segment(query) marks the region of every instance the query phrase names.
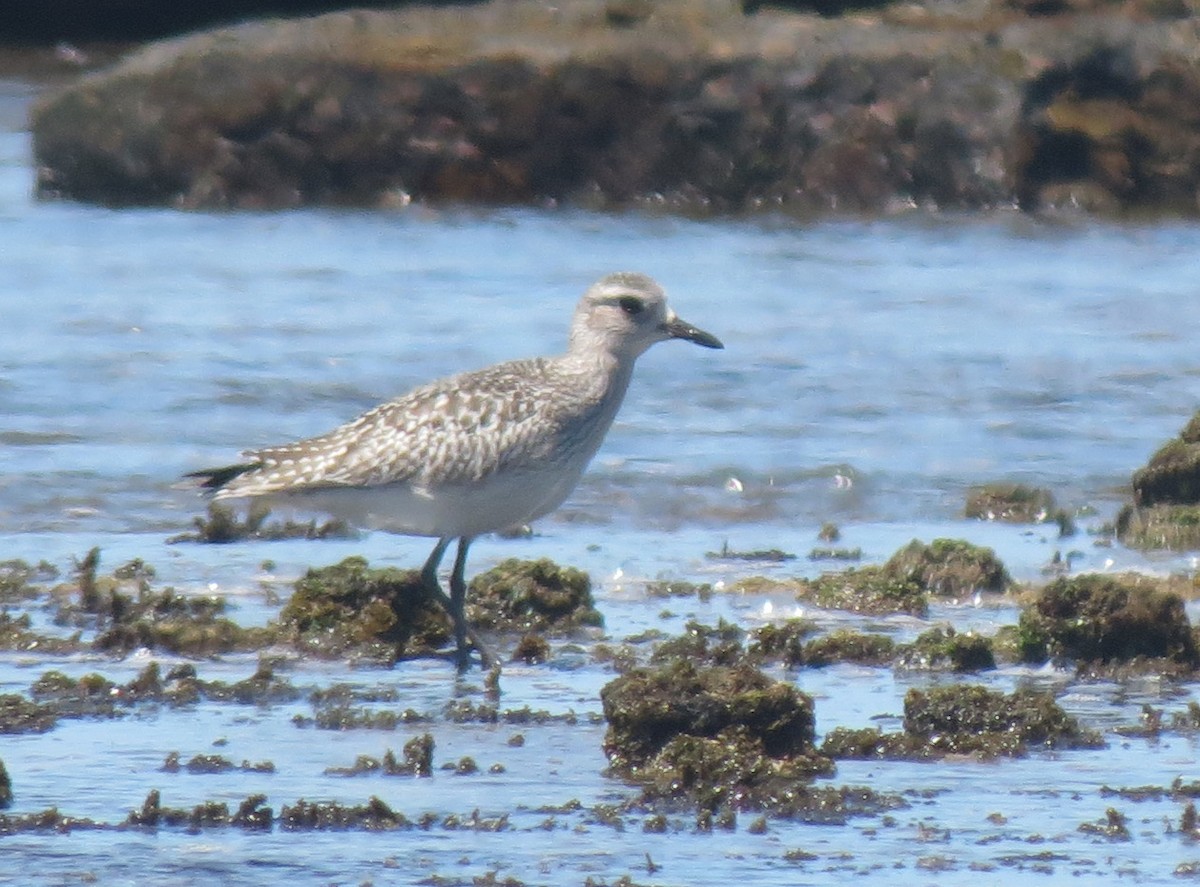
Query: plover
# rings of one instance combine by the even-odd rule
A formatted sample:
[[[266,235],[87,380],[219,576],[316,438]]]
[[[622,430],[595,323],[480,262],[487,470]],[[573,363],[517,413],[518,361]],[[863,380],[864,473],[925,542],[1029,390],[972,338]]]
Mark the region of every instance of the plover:
[[[636,359],[656,342],[680,338],[711,349],[724,347],[716,337],[680,319],[668,305],[663,289],[647,275],[625,272],[607,275],[588,289],[575,309],[566,352],[557,356],[515,360],[431,382],[377,407],[325,434],[293,443],[243,452],[246,462],[187,474],[216,499],[262,498],[274,503],[327,513],[360,527],[438,539],[420,574],[427,594],[441,604],[453,623],[459,668],[466,668],[474,645],[486,669],[496,660],[466,621],[464,572],[468,549],[478,535],[526,524],[556,509],[569,495],[602,442],[624,398]],[[458,540],[448,596],[437,580],[439,567],[449,543]]]

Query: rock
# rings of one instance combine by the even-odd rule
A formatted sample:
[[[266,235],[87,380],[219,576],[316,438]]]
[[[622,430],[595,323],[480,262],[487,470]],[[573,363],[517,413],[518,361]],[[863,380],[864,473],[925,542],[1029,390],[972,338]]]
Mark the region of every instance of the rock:
[[[470,581],[467,602],[467,615],[472,624],[482,629],[518,633],[533,632],[563,634],[585,627],[603,625],[602,615],[594,608],[590,579],[583,571],[558,565],[548,559],[536,560],[508,559]]]
[[[38,194],[117,205],[163,204],[187,207],[288,207],[317,204],[400,207],[412,201],[573,205],[597,208],[648,206],[690,213],[791,212],[894,212],[920,205],[955,210],[1084,202],[1103,211],[1154,210],[1197,214],[1200,64],[1165,49],[1186,41],[1188,22],[1145,17],[1138,4],[1097,4],[1070,11],[1072,27],[1027,26],[1012,9],[999,14],[986,5],[949,17],[910,3],[836,19],[771,8],[744,15],[735,0],[578,0],[552,7],[536,0],[494,0],[468,7],[345,11],[307,19],[250,23],[154,44],[40,102],[32,114]],[[841,11],[847,3],[812,2],[822,12]]]
[[[900,579],[910,579],[933,594],[945,597],[964,597],[979,591],[1003,593],[1012,582],[1002,563],[992,549],[953,539],[935,539],[932,543],[926,544],[916,540],[894,554],[884,565],[884,570]]]
[[[831,800],[819,792],[811,798],[804,783],[832,771],[831,761],[813,749],[813,701],[789,684],[772,680],[749,665],[699,667],[684,659],[656,669],[635,669],[604,686],[600,695],[609,726],[604,745],[614,772],[640,782],[645,799],[686,799],[706,816],[735,806],[771,810],[784,815],[801,815],[798,810]]]
[[[600,691],[604,712],[609,725],[604,748],[615,771],[633,775],[678,736],[713,738],[728,728],[737,728],[761,745],[766,754],[778,757],[812,752],[814,722],[812,700],[789,684],[775,681],[747,665],[699,667],[686,660],[677,660],[661,667],[635,669],[609,683]]]
[[[401,657],[433,652],[451,639],[450,621],[439,607],[425,597],[418,570],[371,569],[362,557],[350,557],[333,566],[310,570],[297,581],[293,595],[280,613],[280,626],[291,642],[307,653],[331,658],[347,655],[364,656],[392,662]]]
[[[1021,612],[1018,628],[1025,661],[1039,663],[1051,659],[1103,664],[1126,663],[1135,659],[1163,660],[1170,669],[1192,672],[1200,665],[1200,653],[1181,598],[1175,593],[1161,590],[1153,578],[1135,575],[1117,577],[1092,574],[1057,579],[1045,587],[1035,601]]]
[[[1171,439],[1153,454],[1146,465],[1134,472],[1132,479],[1135,506],[1143,507],[1164,504],[1200,505],[1200,412],[1198,410],[1176,438]]]
[[[1194,62],[1168,57],[1151,62],[1138,57],[1134,42],[1126,41],[1099,46],[1073,59],[1052,66],[1030,82],[1015,132],[1016,162],[1013,170],[1016,196],[1022,207],[1035,208],[1045,204],[1050,187],[1064,183],[1081,184],[1091,196],[1099,191],[1123,210],[1152,210],[1197,214],[1200,196],[1200,70]],[[1083,199],[1098,202],[1094,195]]]
[[[1009,695],[977,685],[950,685],[926,690],[912,689],[905,696],[904,732],[886,734],[874,728],[858,729],[837,728],[829,733],[821,747],[822,752],[836,759],[935,759],[950,754],[970,754],[985,758],[1000,756],[1024,756],[1033,748],[1069,749],[1103,747],[1103,740],[1096,732],[1083,728],[1054,701],[1053,694],[1021,689]]]
[[[1056,509],[1056,504],[1052,493],[1043,489],[1020,484],[1004,483],[992,483],[970,488],[965,509],[965,517],[984,520],[996,520],[1013,523],[1039,523],[1051,519]]]
[[[1133,503],[1122,508],[1116,519],[1117,536],[1123,544],[1136,548],[1184,550],[1200,548],[1200,412],[1197,412],[1176,438],[1169,440],[1153,454],[1146,465],[1134,472],[1132,477]]]

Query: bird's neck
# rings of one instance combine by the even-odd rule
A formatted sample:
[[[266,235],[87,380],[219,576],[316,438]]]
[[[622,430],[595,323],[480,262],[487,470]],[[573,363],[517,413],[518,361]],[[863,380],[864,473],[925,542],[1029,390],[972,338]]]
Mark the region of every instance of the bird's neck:
[[[589,400],[608,405],[614,413],[622,401],[631,379],[636,357],[612,352],[604,348],[574,347],[578,344],[572,339],[572,346],[560,359],[561,368],[585,381],[581,388],[589,390]]]

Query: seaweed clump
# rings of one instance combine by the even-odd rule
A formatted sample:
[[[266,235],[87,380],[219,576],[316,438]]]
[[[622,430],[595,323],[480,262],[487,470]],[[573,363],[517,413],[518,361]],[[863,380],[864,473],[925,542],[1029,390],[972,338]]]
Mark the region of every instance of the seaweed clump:
[[[99,574],[100,550],[94,547],[77,565],[75,580],[56,587],[51,593],[62,600],[55,617],[56,624],[96,630],[92,649],[124,655],[138,648],[163,650],[188,656],[204,656],[263,647],[274,638],[270,629],[241,627],[224,616],[228,604],[223,597],[184,595],[171,588],[155,590],[151,583],[156,571],[138,558],[118,567],[109,575]]]
[[[964,540],[940,538],[928,544],[914,540],[894,554],[884,565],[884,570],[897,578],[910,579],[932,594],[945,597],[962,597],[978,591],[1003,593],[1011,583],[1007,570],[991,548],[975,545]]]
[[[1200,666],[1200,652],[1180,596],[1157,587],[1153,580],[1138,575],[1114,576],[1086,574],[1054,580],[1020,616],[1018,628],[1021,656],[1027,662],[1074,660],[1082,667],[1119,664],[1126,665],[1134,661],[1152,660],[1155,668],[1191,673]]]
[[[259,500],[250,504],[244,519],[240,519],[233,509],[220,503],[210,502],[205,516],[193,518],[194,531],[179,534],[168,539],[168,543],[191,542],[214,544],[224,544],[250,539],[265,540],[306,539],[310,540],[331,538],[352,539],[358,538],[358,532],[343,520],[335,519],[319,523],[315,520],[297,522],[292,520],[269,522],[270,508]]]
[[[821,747],[823,753],[835,759],[865,759],[876,758],[912,760],[937,759],[949,754],[972,754],[983,758],[1025,756],[1033,748],[1066,749],[1103,747],[1103,741],[1097,732],[1084,728],[1056,703],[1052,693],[1025,689],[1006,694],[977,685],[951,685],[927,690],[911,689],[905,696],[904,732],[887,734],[875,728],[861,730],[838,728],[829,733]]]
[[[1157,450],[1143,467],[1132,474],[1133,503],[1122,508],[1116,520],[1117,535],[1123,544],[1138,548],[1180,550],[1200,548],[1200,411],[1197,411],[1177,437],[1170,440]]]
[[[793,590],[798,599],[824,608],[845,610],[870,615],[905,613],[916,616],[924,616],[928,610],[927,595],[918,583],[908,578],[898,577],[881,566],[870,565],[834,572],[827,572],[814,579],[798,578],[781,581],[757,577],[740,580],[736,589],[751,592],[781,587]]]
[[[903,647],[899,657],[900,663],[907,668],[932,669],[948,668],[955,672],[972,672],[996,669],[996,660],[991,639],[971,632],[958,632],[950,625],[934,627],[920,634],[913,643]]]
[[[468,619],[477,627],[513,633],[569,633],[582,627],[599,626],[603,621],[599,612],[595,609],[590,580],[586,573],[575,568],[559,566],[549,559],[525,560],[510,558],[470,581],[467,608]]]
[[[701,811],[710,813],[733,806],[780,809],[796,799],[797,783],[832,772],[831,761],[815,751],[813,700],[789,684],[773,680],[749,665],[700,666],[682,658],[661,667],[635,669],[607,684],[600,693],[608,726],[604,747],[615,773],[641,782],[647,799],[686,798]]]
[[[281,628],[290,641],[303,652],[327,658],[355,655],[391,663],[401,658],[435,651],[451,639],[451,626],[444,612],[425,595],[418,571],[392,568],[370,568],[364,558],[354,555],[332,566],[310,570],[296,582],[293,595],[280,614]]]

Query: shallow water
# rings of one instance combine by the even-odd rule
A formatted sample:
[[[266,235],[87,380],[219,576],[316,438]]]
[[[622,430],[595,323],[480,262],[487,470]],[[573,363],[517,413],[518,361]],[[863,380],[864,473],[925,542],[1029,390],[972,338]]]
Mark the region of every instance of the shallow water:
[[[167,545],[203,508],[170,486],[181,473],[231,459],[238,450],[320,432],[385,398],[438,375],[561,347],[573,302],[589,281],[613,269],[645,270],[665,283],[680,314],[726,341],[721,353],[669,342],[645,355],[618,423],[573,498],[525,540],[482,539],[473,550],[473,571],[510,556],[551,558],[589,570],[610,640],[726,618],[748,627],[800,611],[782,595],[647,600],[645,580],[666,577],[726,583],[751,573],[812,574],[829,567],[806,560],[822,522],[835,521],[868,562],[881,561],[911,538],[961,537],[994,547],[1017,578],[1033,581],[1056,551],[1076,550],[1076,569],[1193,570],[1191,555],[1149,555],[1058,537],[1056,527],[1006,527],[961,519],[966,488],[1000,478],[1048,487],[1093,530],[1128,498],[1128,475],[1191,417],[1200,387],[1198,225],[913,216],[881,221],[690,220],[529,210],[197,214],[33,203],[24,110],[35,89],[7,82],[0,86],[0,558],[47,559],[63,568],[97,544],[108,569],[137,556],[158,568],[158,584],[231,595],[242,623],[263,623],[278,611],[263,587],[285,593],[302,569],[361,553],[377,564],[418,565],[429,543],[377,534],[350,541]],[[375,794],[410,818],[509,814],[507,831],[439,826],[390,834],[88,831],[0,838],[0,883],[107,883],[469,883],[492,872],[530,884],[611,883],[623,876],[653,884],[826,884],[851,876],[876,884],[1057,883],[1174,883],[1177,864],[1200,860],[1200,848],[1175,835],[1183,802],[1106,797],[1100,789],[1200,780],[1196,740],[1108,738],[1108,748],[997,762],[841,763],[831,782],[900,793],[906,808],[827,827],[770,821],[766,831],[696,833],[687,814],[671,820],[667,835],[644,833],[638,817],[603,825],[593,811],[634,791],[605,775],[598,692],[613,672],[560,644],[552,665],[506,667],[501,708],[579,714],[577,725],[456,725],[440,714],[457,693],[479,701],[479,676],[457,683],[444,661],[405,662],[391,670],[298,662],[286,674],[295,685],[385,687],[434,721],[392,731],[301,729],[291,717],[312,714],[307,700],[265,708],[227,704],[137,713],[115,721],[64,721],[49,734],[0,738],[20,814],[48,808],[116,824],[155,787],[173,808],[264,793],[275,810],[302,797],[355,805]],[[842,666],[782,674],[815,697],[819,734],[838,726],[897,728],[906,689],[951,678]],[[1064,673],[1009,669],[975,679],[1006,690],[1026,681],[1060,687],[1065,708],[1105,731],[1136,723],[1143,702],[1179,711],[1195,696],[1193,684],[1072,684]],[[471,755],[483,772],[418,779],[324,775],[429,730],[436,738],[435,767]],[[1,655],[0,692],[21,692],[50,667],[127,681],[150,660]],[[275,763],[276,773],[161,773],[169,751]],[[1016,620],[1016,606],[941,605],[930,618],[986,632]],[[1128,816],[1133,840],[1119,844],[1078,831],[1114,805]],[[727,543],[733,549],[781,548],[800,557],[777,565],[706,558]],[[236,680],[254,672],[253,657],[197,663],[202,678]],[[869,627],[909,639],[930,623],[902,617],[870,620]],[[864,627],[859,616],[808,612],[824,625]],[[577,799],[580,811],[547,813]]]

